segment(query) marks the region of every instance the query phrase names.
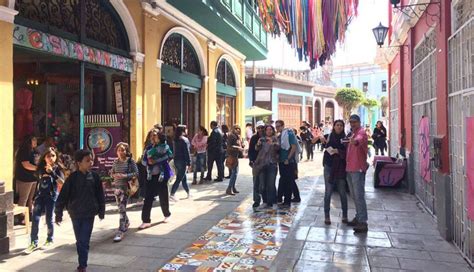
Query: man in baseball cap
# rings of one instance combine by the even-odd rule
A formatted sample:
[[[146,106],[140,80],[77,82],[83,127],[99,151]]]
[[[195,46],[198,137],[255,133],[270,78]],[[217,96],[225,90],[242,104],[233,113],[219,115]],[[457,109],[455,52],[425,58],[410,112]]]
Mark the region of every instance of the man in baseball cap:
[[[252,167],[258,155],[258,151],[256,150],[256,146],[260,138],[264,136],[264,132],[265,124],[263,121],[257,121],[256,126],[257,132],[250,138],[249,145],[248,155],[249,161],[249,165]],[[262,191],[263,186],[259,180],[258,175],[253,175],[253,202],[254,200],[253,207],[254,211],[257,211],[257,208],[260,206],[262,198],[266,204],[266,194]]]

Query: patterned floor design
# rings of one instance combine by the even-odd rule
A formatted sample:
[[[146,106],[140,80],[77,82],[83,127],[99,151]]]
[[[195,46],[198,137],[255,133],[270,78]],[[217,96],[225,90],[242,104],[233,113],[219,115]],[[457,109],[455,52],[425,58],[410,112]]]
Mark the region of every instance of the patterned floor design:
[[[288,233],[298,211],[303,205],[293,205],[291,209],[268,209],[257,212],[252,212],[251,201],[247,199],[239,207],[200,237],[187,248],[164,266],[159,271],[204,271],[208,272],[239,271],[269,271],[271,265]],[[303,199],[308,193],[306,186],[300,186]]]

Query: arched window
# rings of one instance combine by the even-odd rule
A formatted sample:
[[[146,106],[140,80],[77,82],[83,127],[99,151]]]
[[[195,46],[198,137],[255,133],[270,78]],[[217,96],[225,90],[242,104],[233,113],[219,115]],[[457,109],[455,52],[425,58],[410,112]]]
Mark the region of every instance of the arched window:
[[[227,86],[236,87],[235,77],[234,72],[230,64],[227,60],[223,59],[219,62],[219,64],[217,70],[217,81]]]
[[[196,53],[193,47],[189,41],[183,36],[179,34],[175,33],[168,37],[164,44],[161,58],[164,64],[192,74],[199,75],[201,74],[199,61]]]
[[[335,114],[335,110],[334,103],[329,101],[327,101],[325,107],[325,121],[327,121],[331,123],[334,121]]]
[[[118,14],[108,0],[15,0],[15,9],[20,12],[15,18],[15,22],[30,27],[53,34],[111,52],[123,55],[128,56],[129,52],[129,43],[125,28]]]
[[[318,125],[321,121],[321,102],[318,100],[315,101],[314,111],[315,121],[315,125]]]

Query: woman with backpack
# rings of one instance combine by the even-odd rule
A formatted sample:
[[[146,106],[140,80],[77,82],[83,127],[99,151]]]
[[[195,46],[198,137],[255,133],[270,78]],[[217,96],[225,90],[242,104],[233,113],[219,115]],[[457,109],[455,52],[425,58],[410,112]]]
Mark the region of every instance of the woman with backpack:
[[[114,162],[111,171],[111,175],[114,180],[114,186],[115,188],[114,193],[119,210],[120,217],[119,224],[119,228],[113,240],[115,242],[120,242],[123,238],[125,232],[127,231],[130,224],[129,219],[126,213],[126,208],[128,201],[131,196],[129,191],[138,177],[138,169],[136,163],[133,159],[129,149],[129,144],[121,142],[116,145],[116,151],[118,158]]]

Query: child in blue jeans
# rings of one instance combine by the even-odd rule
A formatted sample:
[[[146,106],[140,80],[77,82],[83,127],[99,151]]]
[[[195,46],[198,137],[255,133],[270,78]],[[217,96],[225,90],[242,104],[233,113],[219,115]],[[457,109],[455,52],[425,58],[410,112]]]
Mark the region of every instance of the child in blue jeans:
[[[38,181],[34,203],[31,236],[31,242],[29,246],[25,251],[27,255],[39,248],[38,243],[39,222],[43,213],[46,215],[46,222],[48,230],[47,235],[47,239],[42,247],[47,248],[53,244],[53,236],[54,232],[53,217],[54,207],[56,202],[57,196],[58,183],[63,184],[63,175],[56,162],[57,160],[57,154],[54,148],[50,147],[42,154],[38,166]]]

